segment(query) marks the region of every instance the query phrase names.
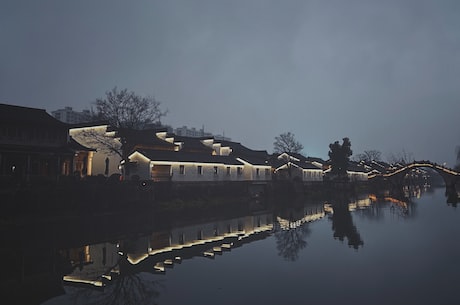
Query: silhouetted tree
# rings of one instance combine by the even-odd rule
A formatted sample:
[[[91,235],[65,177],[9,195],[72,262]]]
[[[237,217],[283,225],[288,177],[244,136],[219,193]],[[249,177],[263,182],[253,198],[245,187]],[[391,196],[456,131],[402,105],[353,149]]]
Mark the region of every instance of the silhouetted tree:
[[[300,153],[300,151],[304,148],[302,144],[296,140],[294,134],[290,132],[286,132],[288,133],[283,133],[278,136],[275,137],[275,140],[273,144],[274,146],[274,152],[277,153],[285,153],[283,152],[292,153]]]
[[[349,138],[345,137],[343,141],[342,145],[337,141],[329,145],[330,150],[328,154],[331,162],[331,173],[340,177],[347,177],[347,170],[350,156],[352,155],[351,144]]]
[[[457,163],[455,167],[456,170],[459,171],[460,171],[460,146],[457,146],[456,149],[456,157]]]
[[[107,121],[111,127],[117,129],[121,128],[132,129],[142,129],[148,124],[159,124],[162,117],[166,115],[166,111],[162,111],[160,108],[161,103],[154,98],[149,96],[144,97],[136,94],[135,92],[124,89],[120,91],[115,86],[112,90],[105,92],[106,96],[103,98],[99,98],[95,101],[96,111],[96,117],[101,120]]]
[[[161,126],[161,118],[166,115],[167,111],[162,111],[160,108],[161,103],[151,96],[144,97],[136,94],[135,92],[124,89],[120,91],[115,87],[111,90],[106,92],[104,98],[98,98],[94,103],[97,111],[93,115],[93,121],[100,121],[109,124],[109,130],[100,130],[88,129],[82,132],[86,145],[92,147],[96,147],[100,150],[108,154],[117,154],[122,158],[126,158],[123,148],[126,132],[120,132],[122,131],[143,129],[150,124]]]
[[[357,161],[364,161],[368,162],[375,161],[380,161],[381,159],[381,152],[377,150],[367,150],[362,153],[356,155],[354,159]]]

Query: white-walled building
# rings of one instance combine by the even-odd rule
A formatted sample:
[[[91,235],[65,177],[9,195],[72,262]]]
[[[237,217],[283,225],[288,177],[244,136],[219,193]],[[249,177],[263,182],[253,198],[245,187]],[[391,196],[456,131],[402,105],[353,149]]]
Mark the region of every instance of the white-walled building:
[[[319,182],[323,181],[323,171],[321,165],[316,165],[310,162],[303,156],[299,154],[289,153],[281,153],[272,161],[272,165],[274,168],[274,173],[281,179],[285,179],[296,180],[304,182]]]
[[[88,175],[103,175],[108,176],[120,173],[119,167],[122,159],[120,155],[107,149],[107,145],[102,144],[101,140],[121,151],[121,144],[118,138],[115,138],[115,133],[107,130],[109,126],[106,124],[90,124],[82,125],[78,127],[73,127],[69,129],[70,136],[83,145],[96,149],[92,157],[92,168],[91,172],[88,172]]]
[[[129,176],[125,178],[131,179],[135,176],[142,180],[185,182],[200,182],[223,181],[242,181],[247,180],[244,171],[244,164],[233,157],[225,156],[206,155],[201,153],[190,153],[178,151],[137,150],[128,156],[130,164]]]

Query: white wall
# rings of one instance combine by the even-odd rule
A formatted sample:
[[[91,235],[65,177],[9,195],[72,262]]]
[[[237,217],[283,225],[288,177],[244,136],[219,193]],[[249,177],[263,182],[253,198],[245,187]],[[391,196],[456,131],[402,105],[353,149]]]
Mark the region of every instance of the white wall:
[[[132,176],[136,175],[139,176],[140,180],[151,180],[150,162],[148,159],[143,156],[139,154],[136,153],[130,156],[130,162],[135,162],[136,165],[130,167],[130,168],[129,176],[124,178],[129,180]]]
[[[228,165],[218,164],[194,163],[187,163],[173,162],[171,167],[172,173],[172,181],[180,181],[184,182],[195,181],[237,181],[244,180],[244,168],[243,171],[243,175],[237,176],[237,167],[243,168],[243,166]],[[184,167],[184,172],[182,175],[180,172],[180,167],[182,164]],[[202,174],[198,174],[198,166],[202,166]],[[227,167],[230,167],[230,175],[227,174]],[[217,167],[217,174],[215,174],[215,168],[213,167]],[[151,163],[156,164],[154,161]]]
[[[318,170],[310,169],[305,169],[307,170],[303,170],[303,181],[309,182],[322,181],[323,181],[323,171],[319,169]]]
[[[359,172],[347,171],[347,174],[350,181],[367,181],[368,179],[368,174],[363,172]]]
[[[109,158],[109,171],[108,175],[116,173],[120,173],[119,168],[118,168],[122,157],[115,153],[110,153],[104,150],[102,145],[97,143],[87,135],[90,133],[93,133],[99,136],[105,136],[106,132],[107,125],[100,125],[102,126],[97,126],[81,128],[73,128],[69,130],[69,135],[73,137],[77,142],[87,147],[91,148],[96,149],[93,156],[92,163],[92,171],[91,175],[95,176],[100,174],[103,175],[105,174],[105,162],[106,158]],[[121,146],[118,140],[114,139],[112,144]]]

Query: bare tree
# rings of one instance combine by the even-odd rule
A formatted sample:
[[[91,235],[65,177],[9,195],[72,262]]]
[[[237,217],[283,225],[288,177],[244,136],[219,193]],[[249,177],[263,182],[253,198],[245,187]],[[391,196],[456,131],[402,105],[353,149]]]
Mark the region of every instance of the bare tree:
[[[456,158],[458,163],[460,163],[460,146],[457,146],[456,149]]]
[[[375,161],[381,161],[381,152],[377,150],[367,150],[362,153],[356,155],[354,159],[357,161],[364,161],[368,162]]]
[[[392,153],[387,158],[389,163],[394,164],[396,163],[407,164],[413,161],[414,159],[413,155],[414,154],[406,152],[403,148],[402,152],[396,154]]]
[[[148,124],[153,123],[159,124],[162,117],[166,115],[167,111],[163,112],[160,108],[161,103],[154,98],[149,96],[145,97],[137,95],[135,92],[124,89],[119,92],[116,86],[111,91],[107,91],[105,98],[98,98],[95,103],[96,109],[96,115],[98,119],[107,121],[113,128],[142,129]]]
[[[88,127],[83,129],[80,134],[74,137],[78,142],[83,143],[89,147],[97,147],[99,152],[102,152],[107,155],[117,155],[123,159],[122,144],[119,137],[115,137],[115,131],[111,131],[106,129],[106,127],[92,128]]]
[[[302,144],[296,140],[294,134],[290,132],[286,132],[288,133],[283,133],[278,136],[275,137],[275,140],[273,144],[274,146],[274,152],[277,153],[281,153],[285,152],[290,153],[300,153],[300,151],[304,148]]]
[[[128,152],[123,145],[126,143],[126,131],[143,129],[149,124],[161,125],[161,118],[166,115],[167,111],[162,111],[160,108],[161,103],[154,98],[149,96],[145,97],[138,95],[135,92],[124,89],[120,91],[115,87],[111,90],[106,92],[105,98],[99,98],[94,102],[96,110],[93,114],[93,121],[98,121],[106,123],[107,129],[101,127],[91,128],[92,127],[84,128],[80,135],[76,139],[87,146],[95,148],[109,155],[119,155],[123,160]]]
[[[457,146],[456,149],[456,157],[457,163],[455,167],[456,170],[460,170],[460,146]]]

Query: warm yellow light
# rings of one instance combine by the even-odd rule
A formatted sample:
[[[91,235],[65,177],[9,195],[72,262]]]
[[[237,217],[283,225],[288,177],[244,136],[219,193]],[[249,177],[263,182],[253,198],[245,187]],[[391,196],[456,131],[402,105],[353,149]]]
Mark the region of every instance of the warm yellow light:
[[[103,281],[93,280],[91,280],[83,279],[72,276],[65,276],[64,275],[63,280],[67,282],[80,283],[88,284],[93,285],[97,287],[101,287],[105,285],[101,282]]]

